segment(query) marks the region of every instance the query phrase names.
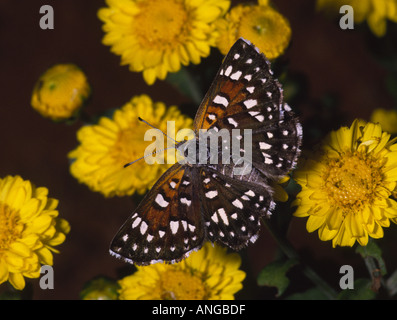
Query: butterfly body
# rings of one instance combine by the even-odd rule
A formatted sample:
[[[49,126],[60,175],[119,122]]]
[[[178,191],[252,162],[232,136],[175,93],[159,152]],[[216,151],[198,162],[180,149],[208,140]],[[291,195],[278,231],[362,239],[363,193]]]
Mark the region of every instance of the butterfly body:
[[[240,249],[255,241],[260,229],[260,218],[270,215],[275,205],[271,182],[282,177],[292,169],[296,162],[302,137],[301,127],[288,105],[283,102],[281,86],[273,76],[267,59],[252,44],[240,38],[231,48],[198,110],[194,123],[195,138],[191,141],[180,142],[177,146],[185,157],[183,162],[175,164],[163,174],[118,232],[111,243],[110,253],[131,263],[145,265],[162,261],[173,263],[185,258],[191,251],[200,249],[205,241],[218,242],[235,250]],[[206,143],[213,137],[217,140],[221,131],[233,136],[232,143],[238,144],[236,155],[230,144],[226,147],[220,144],[211,150]],[[187,150],[195,150],[192,157]]]

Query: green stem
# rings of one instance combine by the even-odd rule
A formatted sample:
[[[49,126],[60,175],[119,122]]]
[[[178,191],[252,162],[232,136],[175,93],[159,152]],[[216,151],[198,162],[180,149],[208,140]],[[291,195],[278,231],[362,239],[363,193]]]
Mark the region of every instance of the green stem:
[[[302,262],[298,253],[288,240],[278,232],[270,220],[265,218],[262,221],[278,244],[280,248],[283,252],[288,258],[293,259],[299,262],[302,268],[302,271],[306,277],[312,281],[323,293],[327,297],[332,300],[336,299],[338,293],[331,287],[309,266]]]
[[[381,271],[378,266],[374,258],[370,256],[368,256],[363,258],[366,266],[371,278],[372,283],[371,288],[374,292],[378,293],[382,283],[382,278]]]
[[[197,82],[193,77],[191,73],[184,66],[176,73],[169,73],[167,76],[166,81],[178,88],[179,91],[189,97],[196,105],[200,104],[203,97],[202,91],[201,91]]]

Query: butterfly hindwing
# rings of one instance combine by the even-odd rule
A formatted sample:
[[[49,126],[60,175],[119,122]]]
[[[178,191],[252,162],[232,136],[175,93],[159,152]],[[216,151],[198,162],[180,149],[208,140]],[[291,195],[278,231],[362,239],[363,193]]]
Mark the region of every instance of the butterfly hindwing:
[[[205,234],[197,191],[197,185],[193,183],[196,173],[196,169],[176,164],[166,171],[145,197],[135,211],[124,224],[113,239],[110,249],[112,254],[122,258],[128,262],[140,265],[144,265],[160,261],[175,262],[185,257],[193,250],[197,250],[202,246]]]
[[[254,242],[260,229],[260,218],[269,214],[274,206],[272,198],[271,190],[259,184],[230,178],[217,171],[212,170],[207,168],[203,168],[200,174],[203,187],[200,191],[202,202],[204,219],[207,231],[207,236],[209,240],[213,242],[217,241],[235,250],[239,250],[250,242]]]

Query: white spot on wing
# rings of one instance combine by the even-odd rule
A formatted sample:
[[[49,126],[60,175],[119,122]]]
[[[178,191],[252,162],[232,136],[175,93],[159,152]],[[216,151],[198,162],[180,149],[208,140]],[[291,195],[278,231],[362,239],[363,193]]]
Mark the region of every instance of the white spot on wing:
[[[225,211],[223,208],[219,208],[221,209],[218,209],[218,213],[220,217],[224,223],[225,225],[229,225],[229,223],[226,212]]]
[[[239,80],[240,76],[241,78],[242,72],[240,71],[236,71],[236,72],[232,74],[230,78],[233,80]]]
[[[242,209],[243,209],[243,205],[241,201],[237,199],[236,199],[231,203],[236,207]]]
[[[228,123],[234,126],[235,128],[239,125],[238,124],[234,119],[229,117],[228,119],[227,117],[227,121],[230,122]]]
[[[139,225],[141,221],[141,218],[137,217],[132,224],[132,227],[133,229]]]
[[[246,87],[246,90],[252,94],[254,92],[255,88],[256,87],[250,86],[252,87]]]
[[[265,157],[265,164],[273,164],[273,160],[271,158]]]
[[[176,234],[178,230],[179,226],[179,222],[177,221],[171,221],[170,224],[170,226],[172,234]]]
[[[245,192],[245,194],[251,197],[254,197],[255,195],[255,194],[252,190],[248,190],[250,191]]]
[[[147,222],[146,224],[143,220],[140,227],[140,232],[142,235],[146,233],[148,227]]]
[[[191,200],[189,200],[186,198],[181,198],[180,201],[182,204],[187,204],[185,205],[190,206],[191,204]]]
[[[213,100],[214,103],[223,105],[223,106],[227,107],[229,103],[227,99],[226,98],[219,95],[217,95]]]
[[[216,115],[214,114],[210,114],[209,113],[208,118],[212,121],[216,120]]]
[[[216,223],[218,223],[219,222],[217,213],[215,212],[211,217],[212,220]]]
[[[218,195],[218,192],[216,190],[213,190],[209,191],[206,193],[205,194],[206,197],[210,199],[212,199]]]
[[[245,105],[247,109],[249,109],[257,105],[257,100],[255,99],[249,99],[244,101],[244,105]]]
[[[228,67],[225,72],[225,75],[228,76],[229,76],[232,71],[232,66],[228,66]]]
[[[169,201],[168,203],[164,198],[163,195],[159,193],[159,195],[158,193],[155,199],[155,202],[160,206],[164,208],[165,208],[169,205]]]
[[[261,149],[266,150],[271,148],[271,145],[264,142],[259,142],[260,148]]]

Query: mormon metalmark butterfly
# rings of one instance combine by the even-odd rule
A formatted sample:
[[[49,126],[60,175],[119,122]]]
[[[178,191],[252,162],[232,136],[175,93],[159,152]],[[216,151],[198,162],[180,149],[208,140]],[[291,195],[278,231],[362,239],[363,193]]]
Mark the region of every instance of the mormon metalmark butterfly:
[[[218,242],[235,250],[239,250],[257,239],[260,228],[260,217],[269,216],[275,205],[272,196],[271,182],[287,174],[295,165],[299,152],[302,136],[301,127],[290,108],[283,100],[282,90],[278,81],[273,77],[269,62],[259,50],[246,40],[240,38],[233,46],[225,58],[208,92],[200,105],[194,121],[194,130],[197,137],[200,129],[216,130],[252,129],[252,169],[246,174],[236,175],[233,170],[236,163],[222,164],[176,163],[163,174],[118,232],[111,243],[110,253],[130,263],[145,265],[163,261],[173,263],[185,258],[194,250],[200,249],[205,241]]]

